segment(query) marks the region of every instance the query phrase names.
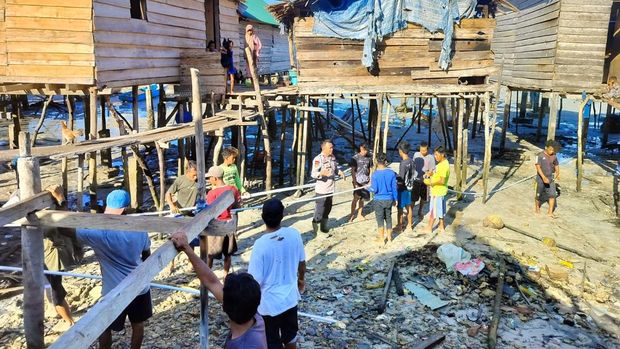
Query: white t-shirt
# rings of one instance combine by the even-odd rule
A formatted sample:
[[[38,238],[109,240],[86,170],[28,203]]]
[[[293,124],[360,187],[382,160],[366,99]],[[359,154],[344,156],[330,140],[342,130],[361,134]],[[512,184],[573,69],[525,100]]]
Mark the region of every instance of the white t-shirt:
[[[261,301],[257,311],[264,316],[276,316],[297,305],[300,298],[297,282],[298,269],[299,263],[305,261],[305,253],[302,239],[299,231],[290,227],[284,227],[274,232],[265,234],[255,242],[250,260],[248,271],[261,286]]]

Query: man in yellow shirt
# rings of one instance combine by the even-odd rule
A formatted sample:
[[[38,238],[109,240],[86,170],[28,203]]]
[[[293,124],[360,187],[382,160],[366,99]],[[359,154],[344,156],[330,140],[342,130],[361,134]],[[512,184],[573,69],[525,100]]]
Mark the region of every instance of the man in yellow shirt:
[[[439,226],[441,234],[445,232],[444,217],[446,210],[446,204],[445,197],[448,191],[448,182],[450,174],[450,165],[446,157],[445,149],[441,146],[434,149],[434,157],[437,164],[435,170],[429,177],[425,175],[424,183],[430,187],[431,198],[430,202],[429,221],[425,233],[431,233],[432,231],[435,219],[439,219]]]

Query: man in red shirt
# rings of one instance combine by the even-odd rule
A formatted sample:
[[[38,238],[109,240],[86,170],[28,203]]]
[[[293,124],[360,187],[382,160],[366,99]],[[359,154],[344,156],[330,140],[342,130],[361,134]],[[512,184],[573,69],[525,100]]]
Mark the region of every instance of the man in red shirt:
[[[224,269],[225,275],[228,275],[231,264],[231,256],[237,251],[237,247],[235,235],[237,223],[237,216],[231,214],[231,209],[239,207],[241,199],[240,194],[236,187],[231,185],[226,185],[223,181],[224,170],[218,166],[212,166],[208,171],[206,175],[207,179],[211,186],[211,190],[206,194],[206,203],[211,204],[221,195],[227,191],[232,191],[236,201],[217,217],[217,219],[210,222],[206,229],[207,231],[212,230],[224,231],[228,234],[224,236],[208,236],[208,265],[211,269],[213,264],[213,259],[222,259],[222,254],[224,257]]]

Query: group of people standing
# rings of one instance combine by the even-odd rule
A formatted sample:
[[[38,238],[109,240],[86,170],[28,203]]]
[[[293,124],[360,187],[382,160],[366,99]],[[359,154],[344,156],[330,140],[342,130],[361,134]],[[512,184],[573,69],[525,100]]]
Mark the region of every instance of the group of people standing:
[[[439,219],[439,231],[445,231],[444,220],[446,209],[445,197],[448,191],[448,182],[450,174],[449,164],[443,147],[437,147],[431,156],[427,142],[421,142],[418,151],[411,156],[410,144],[402,141],[397,148],[401,160],[398,173],[388,168],[387,156],[381,152],[375,157],[376,165],[366,143],[360,145],[358,153],[353,156],[350,162],[354,190],[349,222],[359,219],[364,220],[363,210],[365,201],[369,201],[372,193],[378,230],[378,240],[382,243],[392,240],[392,231],[414,231],[413,206],[419,202],[417,216],[421,223],[423,208],[430,197],[429,223],[425,231],[431,233],[436,219]],[[329,140],[324,140],[321,145],[321,153],[313,159],[311,177],[316,179],[315,190],[315,209],[312,222],[315,235],[319,231],[326,233],[330,230],[327,225],[335,191],[336,174],[345,177],[333,154],[333,143]],[[397,225],[393,229],[392,220],[392,207],[397,207]]]

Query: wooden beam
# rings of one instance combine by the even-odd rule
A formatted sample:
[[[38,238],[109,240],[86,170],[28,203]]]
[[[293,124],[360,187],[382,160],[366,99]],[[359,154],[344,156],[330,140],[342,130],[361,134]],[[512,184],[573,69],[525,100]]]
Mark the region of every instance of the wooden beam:
[[[89,165],[88,163],[90,183],[89,189],[90,203],[90,212],[96,212],[97,198],[97,159],[97,151],[90,152]],[[89,109],[90,111],[89,116],[90,118],[89,139],[93,140],[97,139],[97,88],[89,88]]]
[[[58,339],[55,343],[51,345],[49,349],[63,349],[67,348],[80,349],[86,349],[97,339],[133,300],[150,282],[161,270],[167,266],[178,253],[172,242],[168,240],[152,254],[146,261],[142,263],[95,305],[73,326]],[[228,191],[222,195],[178,231],[185,232],[189,241],[193,240],[209,223],[234,202],[232,192]]]
[[[14,204],[6,207],[0,208],[0,226],[6,225],[26,216],[28,213],[49,207],[54,204],[54,200],[49,192],[45,191],[34,195],[28,198],[25,198]]]
[[[138,132],[139,130],[139,119],[138,98],[138,86],[132,86],[132,111],[133,121],[132,125],[133,129],[134,130]]]

